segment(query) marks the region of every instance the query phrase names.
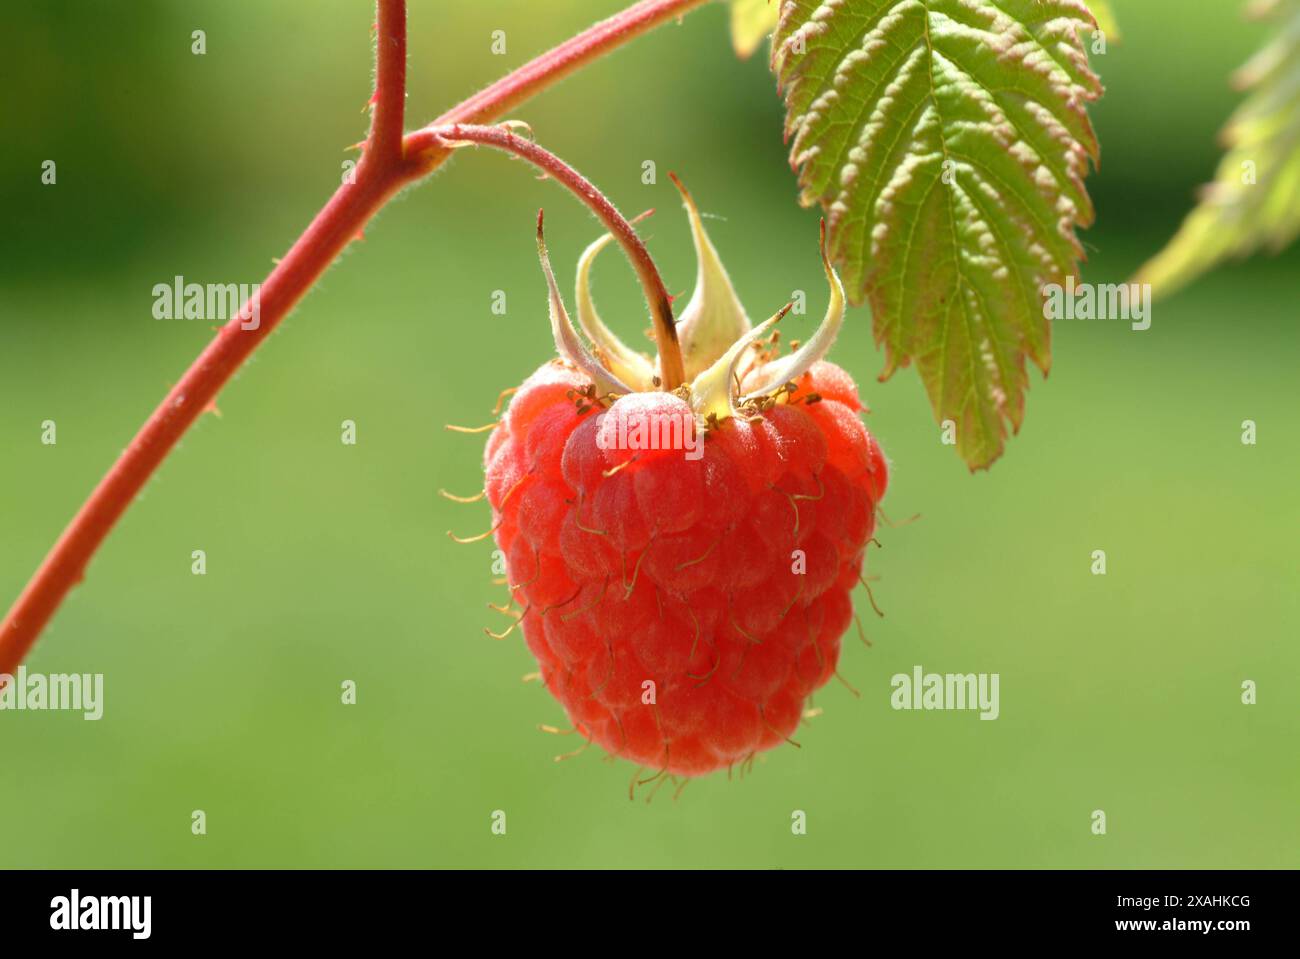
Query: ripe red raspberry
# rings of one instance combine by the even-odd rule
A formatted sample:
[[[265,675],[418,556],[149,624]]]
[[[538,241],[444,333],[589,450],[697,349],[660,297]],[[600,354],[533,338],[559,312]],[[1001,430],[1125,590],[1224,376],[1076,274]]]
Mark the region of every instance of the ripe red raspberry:
[[[716,309],[731,287],[687,197],[701,260],[700,288],[678,323],[691,385],[671,393],[655,389],[650,361],[616,343],[591,310],[585,277],[600,240],[581,262],[578,295],[581,325],[595,344],[594,354],[572,355],[572,338],[556,333],[563,359],[549,361],[523,383],[487,444],[485,488],[521,627],[548,689],[560,701],[577,731],[614,754],[677,776],[696,776],[735,764],[792,737],[808,697],[834,674],[842,636],[854,616],[849,593],[857,583],[887,477],[884,455],[861,421],[858,392],[847,372],[819,358],[834,339],[843,309],[842,288],[828,264],[832,306],[817,336],[793,355],[777,359],[759,338],[781,314],[752,331],[740,307]],[[542,248],[554,324],[572,333]]]

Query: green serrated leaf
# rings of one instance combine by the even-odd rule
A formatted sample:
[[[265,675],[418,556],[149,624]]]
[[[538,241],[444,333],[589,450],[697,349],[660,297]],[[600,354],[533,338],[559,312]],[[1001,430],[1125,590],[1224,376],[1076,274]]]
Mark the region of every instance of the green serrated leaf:
[[[1050,362],[1049,327],[1042,308],[1042,287],[1075,272],[1082,253],[1073,228],[1091,223],[1094,212],[1082,182],[1099,149],[1085,107],[1102,92],[1083,49],[1080,32],[1095,25],[1082,0],[786,0],[773,42],[773,63],[787,106],[786,133],[805,205],[820,203],[828,214],[832,253],[854,302],[870,299],[876,340],[887,349],[882,379],[915,360],[938,419],[955,422],[958,450],[972,469],[990,465],[1004,449],[1007,430],[1021,426],[1027,382],[1026,355],[1046,374]]]
[[[1300,235],[1300,5],[1290,0],[1265,4],[1267,14],[1286,17],[1279,34],[1237,73],[1237,84],[1252,91],[1234,114],[1221,135],[1228,148],[1217,171],[1215,181],[1205,189],[1199,203],[1167,246],[1139,270],[1137,281],[1151,284],[1156,295],[1168,295],[1227,259],[1245,257],[1265,248],[1277,253]]]
[[[767,37],[771,35],[777,24],[780,10],[778,0],[731,0],[731,35],[736,54],[743,59],[750,57]]]

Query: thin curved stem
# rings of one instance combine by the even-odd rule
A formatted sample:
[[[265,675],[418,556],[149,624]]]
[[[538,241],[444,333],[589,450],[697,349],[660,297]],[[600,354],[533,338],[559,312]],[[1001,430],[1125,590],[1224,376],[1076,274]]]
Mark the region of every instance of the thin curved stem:
[[[429,127],[443,126],[455,123],[480,124],[496,119],[583,67],[647,32],[702,6],[711,0],[641,0],[625,10],[595,25],[529,62],[442,114]],[[448,149],[419,149],[419,139],[421,131],[406,137],[407,154],[419,175],[431,173],[451,154]]]
[[[312,287],[317,279],[395,193],[435,169],[450,152],[425,149],[407,153],[409,137],[402,137],[405,94],[406,0],[377,0],[376,88],[370,133],[353,182],[341,186],[260,286],[260,291],[220,331],[155,410],[64,531],[0,624],[0,677],[13,674],[72,587],[79,583],[92,556],[166,456],[244,361]],[[441,122],[493,120],[581,67],[660,24],[703,4],[706,0],[642,0],[521,67],[443,115]]]
[[[710,0],[641,0],[620,13],[601,22],[531,61],[444,113],[428,126],[441,126],[456,122],[480,123],[497,118],[587,64],[672,19],[680,17]]]
[[[407,138],[408,154],[415,157],[423,147],[447,151],[459,143],[473,143],[493,147],[513,154],[531,163],[548,176],[567,188],[592,211],[623,248],[640,280],[650,313],[660,359],[660,373],[663,390],[673,390],[685,382],[684,364],[677,336],[671,301],[660,274],[642,240],[629,222],[595,185],[558,157],[532,141],[517,135],[508,127],[460,124],[427,128]]]
[[[376,86],[373,101],[374,105],[370,135],[367,144],[367,154],[379,159],[383,164],[396,164],[402,159],[406,89],[405,77],[406,67],[407,29],[405,0],[377,0]]]

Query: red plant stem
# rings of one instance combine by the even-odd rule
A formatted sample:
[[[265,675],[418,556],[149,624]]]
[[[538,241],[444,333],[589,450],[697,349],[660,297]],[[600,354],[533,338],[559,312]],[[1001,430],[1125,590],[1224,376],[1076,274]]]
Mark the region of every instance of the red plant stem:
[[[371,129],[364,155],[385,165],[396,165],[402,160],[406,87],[405,78],[406,64],[407,28],[405,0],[377,0],[377,14],[376,79]]]
[[[71,588],[82,580],[91,557],[166,456],[253,350],[264,340],[378,210],[400,189],[435,169],[450,153],[425,148],[409,154],[402,134],[405,96],[406,0],[377,0],[376,86],[370,133],[353,182],[342,185],[261,285],[259,294],[223,327],[152,414],[67,527],[0,624],[0,676],[13,674]],[[579,68],[669,19],[684,14],[707,0],[642,0],[521,67],[443,115],[439,123],[495,119]]]
[[[641,0],[624,11],[596,25],[545,53],[446,112],[429,126],[439,126],[454,122],[479,123],[496,118],[595,59],[671,19],[680,17],[709,0]]]
[[[639,277],[651,315],[660,358],[660,373],[663,389],[672,391],[685,381],[685,372],[669,295],[660,274],[643,242],[629,222],[594,185],[561,159],[530,140],[519,136],[506,127],[459,124],[426,128],[407,137],[408,156],[416,157],[423,148],[448,150],[447,143],[470,142],[493,147],[521,157],[567,188],[592,210],[623,248]]]

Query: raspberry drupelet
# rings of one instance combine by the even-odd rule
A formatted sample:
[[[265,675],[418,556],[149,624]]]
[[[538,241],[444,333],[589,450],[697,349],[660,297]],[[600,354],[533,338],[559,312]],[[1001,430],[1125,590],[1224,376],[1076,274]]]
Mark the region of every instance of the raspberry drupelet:
[[[854,382],[844,370],[822,359],[838,331],[844,310],[843,289],[822,252],[832,297],[826,318],[812,340],[781,357],[769,329],[786,311],[751,329],[688,194],[683,190],[701,266],[696,292],[676,325],[689,382],[670,392],[660,389],[655,364],[618,342],[594,313],[587,286],[591,262],[610,237],[596,241],[579,262],[578,322],[592,346],[584,348],[564,309],[538,232],[560,358],[544,364],[519,387],[487,444],[485,490],[522,631],[548,689],[560,702],[578,733],[616,755],[674,776],[694,777],[737,764],[792,738],[809,696],[834,676],[842,636],[852,623],[851,591],[858,582],[888,475],[884,455],[858,415],[863,408]]]

